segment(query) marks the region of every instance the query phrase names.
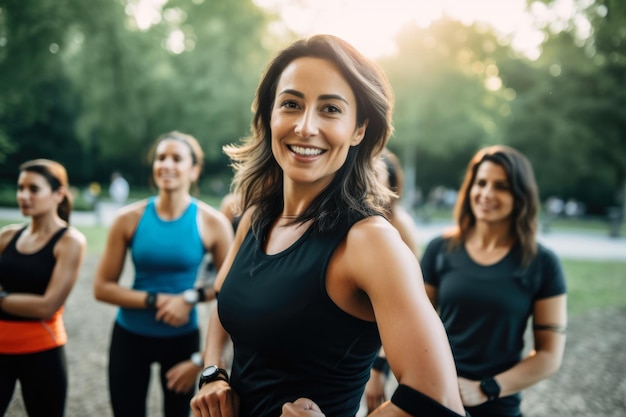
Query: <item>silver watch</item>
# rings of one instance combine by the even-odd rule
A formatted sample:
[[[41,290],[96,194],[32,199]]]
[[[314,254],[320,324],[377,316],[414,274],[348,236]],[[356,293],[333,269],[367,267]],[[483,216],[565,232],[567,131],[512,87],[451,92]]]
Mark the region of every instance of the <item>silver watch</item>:
[[[201,368],[204,368],[204,363],[203,359],[202,354],[198,352],[194,352],[191,356],[190,359],[193,364]]]
[[[182,295],[184,300],[184,301],[190,304],[196,304],[199,300],[199,295],[197,290],[195,289],[189,289],[184,291]]]

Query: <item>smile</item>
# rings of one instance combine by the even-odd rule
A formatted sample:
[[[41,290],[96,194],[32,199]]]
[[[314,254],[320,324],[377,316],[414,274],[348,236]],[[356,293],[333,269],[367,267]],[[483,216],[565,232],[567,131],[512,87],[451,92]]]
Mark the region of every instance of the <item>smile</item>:
[[[317,156],[323,153],[324,151],[325,150],[315,148],[301,147],[303,146],[288,145],[288,148],[293,152],[299,155],[306,156]]]

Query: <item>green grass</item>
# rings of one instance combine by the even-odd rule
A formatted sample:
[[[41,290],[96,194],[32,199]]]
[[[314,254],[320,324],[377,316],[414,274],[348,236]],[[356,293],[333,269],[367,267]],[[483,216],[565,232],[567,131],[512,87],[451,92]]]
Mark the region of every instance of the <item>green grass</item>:
[[[589,311],[615,307],[620,308],[626,308],[626,261],[595,261],[563,259],[562,263],[568,284],[568,314],[573,315],[582,314]]]

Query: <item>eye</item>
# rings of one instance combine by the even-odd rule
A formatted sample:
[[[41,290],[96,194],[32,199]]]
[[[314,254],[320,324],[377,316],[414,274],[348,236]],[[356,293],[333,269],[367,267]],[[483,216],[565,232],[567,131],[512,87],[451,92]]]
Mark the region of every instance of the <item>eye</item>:
[[[477,179],[474,184],[477,186],[482,187],[486,186],[486,181],[483,179]]]
[[[508,183],[497,183],[496,182],[495,187],[497,190],[505,191],[509,191],[510,189],[510,187]]]
[[[324,107],[323,110],[324,111],[328,113],[342,113],[342,109],[334,105],[328,105]]]
[[[295,109],[299,108],[298,104],[295,101],[291,100],[286,100],[281,103],[279,107],[284,108],[291,109]]]

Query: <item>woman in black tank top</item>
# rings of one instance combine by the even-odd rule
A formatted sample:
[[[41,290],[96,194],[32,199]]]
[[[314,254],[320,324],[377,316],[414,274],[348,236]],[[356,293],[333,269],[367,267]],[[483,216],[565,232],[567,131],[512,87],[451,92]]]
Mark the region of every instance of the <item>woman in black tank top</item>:
[[[384,215],[391,193],[376,178],[375,162],[391,135],[392,90],[380,67],[342,40],[331,35],[318,35],[295,42],[271,60],[256,92],[252,134],[240,144],[224,148],[235,165],[234,189],[243,212],[233,246],[217,276],[215,286],[219,293],[217,313],[211,318],[204,361],[209,366],[201,373],[200,390],[191,402],[194,415],[232,417],[321,416],[352,417],[356,414],[371,367],[382,342],[390,365],[400,384],[391,400],[377,410],[387,416],[413,414],[436,416],[456,416],[464,413],[458,389],[454,364],[443,326],[426,296],[417,260]],[[235,350],[230,377],[225,369],[224,350],[229,335]]]
[[[68,225],[71,208],[71,200],[65,168],[57,162],[41,159],[21,164],[18,182],[17,201],[22,214],[31,218],[29,225],[9,225],[0,230],[0,416],[4,415],[10,402],[15,385],[19,379],[24,404],[29,416],[64,416],[67,388],[67,373],[64,349],[67,337],[62,318],[63,306],[78,276],[86,244],[86,240],[82,233]]]

